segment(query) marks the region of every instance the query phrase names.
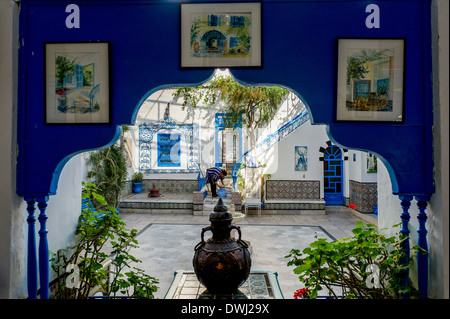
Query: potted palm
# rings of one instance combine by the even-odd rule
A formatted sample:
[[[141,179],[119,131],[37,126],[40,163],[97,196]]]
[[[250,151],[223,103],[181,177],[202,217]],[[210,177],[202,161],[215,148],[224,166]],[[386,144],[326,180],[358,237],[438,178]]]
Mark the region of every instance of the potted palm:
[[[142,186],[143,174],[139,172],[135,172],[137,173],[134,173],[132,181],[133,183],[133,192],[136,193],[141,193],[142,190]]]

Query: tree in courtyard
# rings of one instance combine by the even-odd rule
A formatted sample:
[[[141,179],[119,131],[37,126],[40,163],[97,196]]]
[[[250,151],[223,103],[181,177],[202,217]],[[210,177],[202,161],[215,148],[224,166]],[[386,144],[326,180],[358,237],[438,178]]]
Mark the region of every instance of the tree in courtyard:
[[[56,68],[56,72],[57,84],[56,82],[57,87],[64,87],[64,80],[67,74],[70,73],[74,73],[75,71],[75,65],[76,59],[71,59],[65,56],[59,55],[58,55],[55,60]]]
[[[258,86],[245,86],[235,81],[232,77],[228,76],[219,75],[203,85],[194,87],[185,87],[177,88],[173,94],[176,97],[184,97],[183,108],[189,105],[195,108],[203,102],[206,107],[214,106],[218,101],[224,101],[224,112],[230,115],[226,117],[225,127],[233,127],[242,119],[242,125],[247,129],[251,152],[251,156],[256,159],[256,138],[255,133],[257,129],[270,123],[274,118],[281,104],[287,98],[289,91],[280,87]]]

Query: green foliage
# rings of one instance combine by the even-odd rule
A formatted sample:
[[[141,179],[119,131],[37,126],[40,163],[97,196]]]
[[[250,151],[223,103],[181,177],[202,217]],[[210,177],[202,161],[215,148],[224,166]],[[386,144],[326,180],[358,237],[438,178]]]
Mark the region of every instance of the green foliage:
[[[377,92],[377,96],[384,95],[386,95],[388,92],[388,86],[384,84],[379,86],[378,85]]]
[[[139,245],[136,239],[137,229],[125,230],[125,224],[115,212],[115,208],[108,205],[104,198],[99,193],[99,188],[90,183],[83,183],[83,191],[82,198],[91,201],[82,211],[76,231],[77,239],[76,245],[51,258],[52,266],[58,275],[54,298],[65,299],[85,299],[89,297],[91,290],[99,285],[106,296],[113,297],[124,295],[134,298],[153,298],[153,292],[157,291],[158,280],[148,275],[141,269],[132,265],[142,262],[128,252]],[[66,272],[68,265],[76,266],[78,270],[77,274]],[[95,209],[91,202],[95,201],[99,204]],[[107,246],[112,253],[107,254]],[[104,267],[109,261],[111,266]]]
[[[139,172],[135,172],[137,173],[134,173],[133,178],[133,182],[136,183],[141,183],[143,180],[143,174]]]
[[[353,237],[331,242],[324,238],[317,239],[302,251],[293,248],[285,258],[291,258],[287,266],[296,266],[293,272],[299,276],[299,280],[303,283],[308,292],[308,298],[316,298],[320,290],[326,288],[330,297],[380,299],[401,298],[404,294],[411,298],[419,297],[419,292],[409,283],[406,287],[403,283],[405,276],[405,271],[411,266],[412,258],[405,264],[405,252],[400,243],[410,239],[401,234],[397,236],[387,237],[379,233],[375,225],[357,222]],[[420,251],[419,247],[415,246],[411,251]]]
[[[190,47],[192,47],[197,40],[198,36],[200,33],[200,21],[201,20],[197,19],[192,23],[190,33]]]
[[[178,97],[182,96],[184,99],[183,107],[190,105],[195,108],[199,106],[200,102],[203,101],[207,107],[215,105],[221,99],[225,105],[225,112],[230,114],[229,121],[226,126],[231,127],[238,122],[242,116],[243,125],[251,129],[255,129],[262,125],[268,124],[274,117],[281,103],[288,96],[288,91],[278,87],[266,87],[244,86],[235,81],[232,77],[219,76],[214,78],[204,86],[178,88],[174,93],[174,97]]]
[[[122,189],[124,188],[127,174],[127,160],[124,149],[122,139],[120,144],[115,144],[107,148],[92,152],[90,155],[88,162],[92,168],[88,175],[89,178],[96,184],[99,189],[99,193],[105,198],[108,203],[117,208],[120,202],[119,200]]]
[[[354,57],[350,57],[348,58],[347,71],[347,84],[350,84],[351,79],[355,80],[359,80],[364,78],[365,76],[369,71],[365,66],[366,61]]]
[[[65,56],[57,55],[55,60],[56,70],[56,78],[58,79],[57,86],[58,87],[64,87],[64,81],[66,74],[70,72],[74,73],[75,71],[75,65],[76,59],[69,59],[69,58]]]
[[[369,69],[365,67],[367,67],[366,63],[369,62],[387,58],[390,58],[389,49],[380,50],[370,49],[364,49],[359,52],[349,57],[348,56],[347,65],[347,84],[350,84],[351,79],[358,80],[365,78],[366,74],[369,73]]]

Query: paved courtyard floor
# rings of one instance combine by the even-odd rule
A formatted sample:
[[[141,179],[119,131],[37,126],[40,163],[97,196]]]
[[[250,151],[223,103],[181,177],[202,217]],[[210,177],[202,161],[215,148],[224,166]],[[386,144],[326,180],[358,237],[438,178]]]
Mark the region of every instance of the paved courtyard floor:
[[[351,230],[355,227],[355,223],[362,220],[343,207],[336,208],[327,208],[326,215],[263,215],[259,217],[250,215],[237,224],[241,227],[242,239],[251,242],[252,260],[252,271],[272,271],[278,273],[278,280],[284,299],[292,299],[295,290],[303,287],[293,272],[293,267],[288,267],[285,256],[293,249],[302,249],[315,240],[315,236],[332,240],[352,236]],[[175,272],[179,270],[193,271],[192,261],[195,246],[200,240],[202,228],[210,225],[209,216],[199,216],[179,214],[163,214],[119,213],[129,229],[133,228],[138,230],[139,248],[133,249],[132,254],[143,262],[137,266],[146,271],[150,275],[159,279],[159,288],[154,297],[163,300],[174,278]],[[211,236],[211,232],[205,232],[205,240]],[[364,218],[367,222],[377,221],[369,218]]]

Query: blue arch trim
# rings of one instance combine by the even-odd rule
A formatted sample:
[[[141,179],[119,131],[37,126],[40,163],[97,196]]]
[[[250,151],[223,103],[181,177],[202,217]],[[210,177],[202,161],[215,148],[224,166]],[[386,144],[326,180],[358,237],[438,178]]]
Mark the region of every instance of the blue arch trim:
[[[241,81],[251,85],[272,83],[289,88],[305,101],[313,124],[327,124],[329,136],[335,144],[348,149],[368,150],[383,160],[390,173],[394,194],[430,194],[434,192],[433,179],[431,74],[431,45],[430,4],[428,0],[415,0],[405,1],[389,0],[378,2],[383,18],[383,26],[379,29],[369,29],[364,25],[366,1],[305,1],[301,0],[284,2],[262,0],[263,67],[258,69],[234,68],[233,75]],[[70,157],[82,151],[105,146],[116,138],[116,126],[134,124],[138,107],[152,93],[162,88],[197,85],[213,74],[212,68],[181,69],[179,63],[179,47],[172,49],[180,29],[180,3],[171,0],[143,1],[108,0],[94,2],[85,0],[77,1],[82,17],[81,28],[76,30],[65,28],[65,8],[72,1],[22,0],[19,21],[19,37],[21,46],[19,52],[18,137],[17,193],[22,196],[35,194],[46,195],[55,193],[60,172]],[[335,39],[342,36],[367,38],[374,37],[406,37],[406,63],[405,122],[401,124],[355,123],[335,123],[333,113],[335,101]],[[101,41],[106,39],[111,42],[112,110],[112,125],[60,126],[45,126],[43,105],[44,42]],[[342,16],[355,17],[343,25]],[[414,162],[408,157],[412,149],[416,151]],[[158,45],[152,40],[156,31],[158,35]],[[308,28],[298,28],[299,21]],[[195,3],[206,3],[208,0],[200,0]],[[102,19],[98,19],[98,12],[102,12]],[[278,43],[274,47],[266,43]],[[278,23],[281,16],[284,24]],[[166,83],[180,83],[174,86]],[[121,16],[119,24],[116,16]]]

